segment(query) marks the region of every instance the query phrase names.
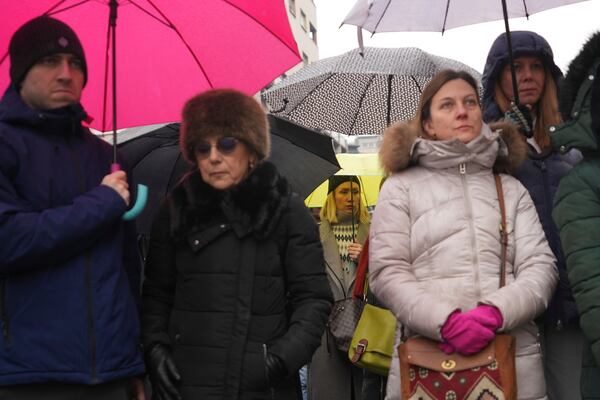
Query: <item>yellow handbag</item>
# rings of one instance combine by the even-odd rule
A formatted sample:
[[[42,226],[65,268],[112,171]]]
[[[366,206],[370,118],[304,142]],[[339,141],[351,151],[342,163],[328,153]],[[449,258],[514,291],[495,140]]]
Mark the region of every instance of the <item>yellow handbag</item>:
[[[394,348],[394,342],[396,327],[396,318],[389,310],[367,303],[365,303],[350,344],[348,351],[349,360],[355,365],[380,375],[387,376],[391,361]],[[353,294],[354,298],[362,298],[366,301],[368,289],[368,281],[365,276],[368,268],[368,238],[362,250],[357,272]]]

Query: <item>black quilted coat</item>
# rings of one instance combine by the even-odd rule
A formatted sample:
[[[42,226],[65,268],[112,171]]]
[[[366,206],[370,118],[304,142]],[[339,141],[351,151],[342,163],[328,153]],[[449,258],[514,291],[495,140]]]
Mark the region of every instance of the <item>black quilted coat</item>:
[[[289,186],[271,163],[263,162],[241,183],[229,191],[218,191],[203,182],[198,171],[187,175],[161,208],[153,227],[143,290],[142,335],[144,347],[159,342],[170,346],[182,379],[179,389],[183,399],[298,399],[297,370],[309,361],[319,344],[331,306],[332,298],[324,267],[323,255],[316,224],[300,198],[292,194]],[[265,350],[280,357],[289,373],[283,382],[268,385],[265,373]]]

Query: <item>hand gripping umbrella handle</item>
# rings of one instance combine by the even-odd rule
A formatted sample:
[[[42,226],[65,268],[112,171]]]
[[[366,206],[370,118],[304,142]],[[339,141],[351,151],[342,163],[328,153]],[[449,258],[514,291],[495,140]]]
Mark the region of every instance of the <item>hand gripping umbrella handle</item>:
[[[127,211],[123,214],[122,219],[128,221],[136,218],[143,210],[147,202],[148,192],[148,187],[142,184],[138,184],[137,189],[137,197],[133,207]],[[114,162],[111,166],[111,171],[114,172],[120,170],[120,165]]]

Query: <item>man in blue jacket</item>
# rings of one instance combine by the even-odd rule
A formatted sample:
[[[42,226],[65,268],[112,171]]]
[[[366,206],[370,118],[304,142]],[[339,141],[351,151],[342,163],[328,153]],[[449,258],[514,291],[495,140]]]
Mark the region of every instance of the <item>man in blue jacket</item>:
[[[49,17],[40,17],[27,22],[14,33],[9,46],[11,84],[0,101],[0,327],[0,399],[144,399],[143,388],[140,380],[134,378],[144,372],[139,343],[138,304],[140,264],[136,249],[134,227],[120,220],[130,201],[127,178],[123,171],[111,172],[111,148],[81,125],[87,116],[80,103],[81,92],[87,81],[87,67],[84,52],[78,37],[66,24]]]

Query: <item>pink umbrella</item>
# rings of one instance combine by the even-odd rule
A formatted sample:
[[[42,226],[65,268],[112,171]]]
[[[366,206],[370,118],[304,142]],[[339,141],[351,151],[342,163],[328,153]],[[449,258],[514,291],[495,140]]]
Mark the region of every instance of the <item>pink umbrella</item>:
[[[179,120],[184,101],[193,95],[213,87],[232,87],[252,95],[301,60],[290,28],[283,0],[119,0],[116,33],[117,87],[117,124],[113,123],[112,107],[113,101],[110,43],[108,36],[109,14],[109,0],[3,0],[1,4],[0,31],[0,91],[9,85],[8,43],[14,31],[27,20],[45,14],[64,21],[74,29],[82,42],[86,55],[89,79],[81,103],[94,119],[90,126],[100,131]]]
[[[82,104],[93,119],[90,126],[101,131],[113,130],[113,170],[119,169],[116,159],[116,130],[120,128],[177,121],[184,102],[193,95],[208,89],[218,87],[232,87],[252,95],[282,73],[299,62],[300,58],[289,24],[283,1],[279,0],[31,0],[11,1],[3,0],[0,24],[0,88],[8,87],[9,83],[8,45],[13,32],[29,19],[42,15],[49,15],[63,21],[72,27],[82,42],[86,56],[89,79],[82,98]],[[130,220],[142,211],[146,197],[146,187],[139,186],[137,204],[123,217]]]

